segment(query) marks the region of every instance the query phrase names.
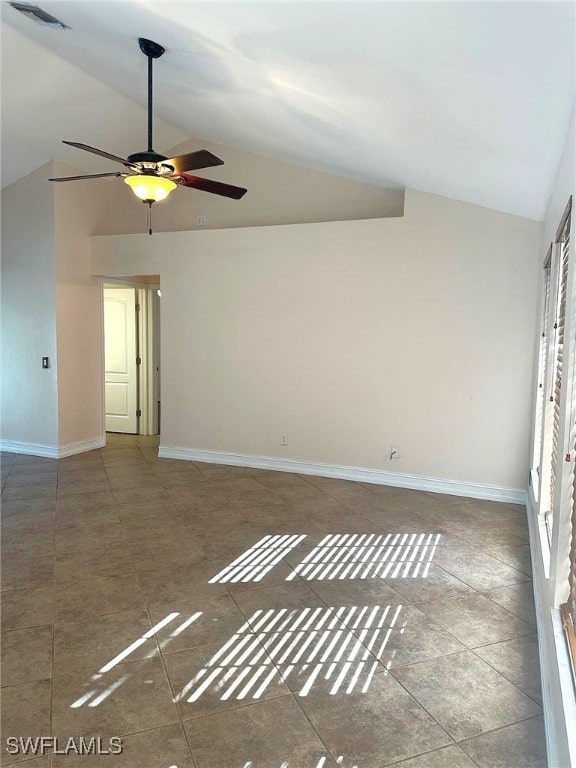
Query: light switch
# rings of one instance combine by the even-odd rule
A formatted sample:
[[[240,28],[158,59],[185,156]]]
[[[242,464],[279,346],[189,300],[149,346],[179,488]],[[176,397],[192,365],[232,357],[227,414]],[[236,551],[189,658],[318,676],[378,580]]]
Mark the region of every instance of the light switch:
[[[42,367],[43,369],[47,369],[51,366],[50,365],[49,357],[42,357]]]

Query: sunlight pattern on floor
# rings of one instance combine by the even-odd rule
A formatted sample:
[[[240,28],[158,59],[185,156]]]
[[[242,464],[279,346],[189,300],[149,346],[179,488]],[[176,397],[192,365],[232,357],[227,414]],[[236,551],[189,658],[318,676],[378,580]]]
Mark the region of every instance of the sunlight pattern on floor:
[[[141,646],[148,642],[151,647],[145,658],[140,660],[142,665],[149,659],[155,656],[171,642],[171,640],[183,632],[203,615],[201,611],[193,614],[177,626],[163,642],[156,643],[155,633],[175,620],[180,614],[175,612],[169,614],[111,660],[101,667],[90,679],[86,685],[90,689],[69,706],[76,709],[85,705],[92,707],[98,706],[128,679],[129,675],[121,675],[111,682],[109,672]]]
[[[424,533],[402,534],[328,534],[303,560],[285,580],[290,581],[298,577],[308,580],[385,578],[390,577],[426,577],[441,534]]]
[[[217,652],[183,689],[174,701],[196,702],[206,691],[218,691],[221,700],[260,699],[272,683],[298,679],[298,695],[306,696],[317,681],[329,681],[331,696],[340,693],[351,694],[354,690],[367,691],[381,659],[391,634],[396,626],[402,606],[375,606],[357,607],[285,609],[258,610],[250,618]]]
[[[316,762],[314,768],[323,768],[326,764],[327,757],[321,757],[317,763]],[[256,768],[255,764],[251,761],[245,763],[242,768]],[[290,768],[290,761],[285,761],[280,764],[279,768]],[[360,768],[356,765],[352,765],[351,768]],[[339,760],[336,762],[340,763],[343,761]]]
[[[245,552],[212,578],[208,583],[231,583],[259,581],[290,551],[296,547],[307,536],[303,535],[267,535]]]

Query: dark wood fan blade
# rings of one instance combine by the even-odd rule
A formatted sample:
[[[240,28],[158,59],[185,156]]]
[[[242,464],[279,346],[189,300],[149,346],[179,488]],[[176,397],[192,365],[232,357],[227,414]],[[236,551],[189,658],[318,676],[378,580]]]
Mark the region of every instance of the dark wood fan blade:
[[[74,142],[63,140],[63,143],[106,158],[124,165],[130,168],[135,168],[134,164],[129,162],[128,160],[82,143]]]
[[[162,162],[162,165],[168,165],[174,168],[174,173],[177,174],[213,166],[221,165],[225,162],[205,149],[175,157]]]
[[[187,174],[179,174],[178,178],[173,179],[182,186],[194,188],[203,191],[235,199],[240,199],[247,191],[246,189],[216,181],[194,176]]]
[[[67,177],[51,178],[47,180],[57,182],[68,181],[74,181],[78,180],[99,178],[110,177],[117,177],[127,175],[120,172],[112,172],[110,173],[106,173],[86,175],[72,176]]]

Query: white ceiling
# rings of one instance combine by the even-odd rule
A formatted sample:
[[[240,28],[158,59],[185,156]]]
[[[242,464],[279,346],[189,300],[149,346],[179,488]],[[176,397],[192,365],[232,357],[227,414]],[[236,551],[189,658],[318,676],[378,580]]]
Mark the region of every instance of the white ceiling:
[[[169,2],[165,0],[39,0],[38,4],[73,28],[62,32],[33,24],[2,0],[2,180],[3,186],[55,157],[92,170],[110,169],[110,163],[61,145],[62,138],[91,144],[122,156],[146,148],[146,60],[136,44],[139,36],[152,38],[166,47],[167,54],[155,63],[156,150],[162,151],[190,135],[377,185],[410,187],[533,218],[543,217],[566,137],[575,94],[575,3],[550,0],[457,2],[376,1],[248,2]]]

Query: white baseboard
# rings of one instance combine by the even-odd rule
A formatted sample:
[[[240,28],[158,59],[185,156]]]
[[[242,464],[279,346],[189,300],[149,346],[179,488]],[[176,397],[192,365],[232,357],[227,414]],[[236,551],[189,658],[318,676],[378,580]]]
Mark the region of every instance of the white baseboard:
[[[58,447],[53,445],[37,444],[33,443],[4,440],[0,440],[0,450],[11,453],[16,453],[41,457],[52,458],[58,458]]]
[[[16,453],[56,459],[65,457],[104,447],[106,443],[105,435],[87,440],[81,441],[60,446],[30,443],[6,440],[0,440],[0,450],[11,453]]]
[[[105,447],[106,443],[106,438],[104,434],[102,436],[83,441],[67,444],[59,447],[58,452],[58,458],[63,458],[85,452]]]
[[[181,448],[160,445],[158,457],[271,470],[327,477],[378,484],[459,496],[521,504],[526,504],[526,491],[522,489],[515,489],[467,483],[436,478],[394,473],[373,469],[258,456]]]

